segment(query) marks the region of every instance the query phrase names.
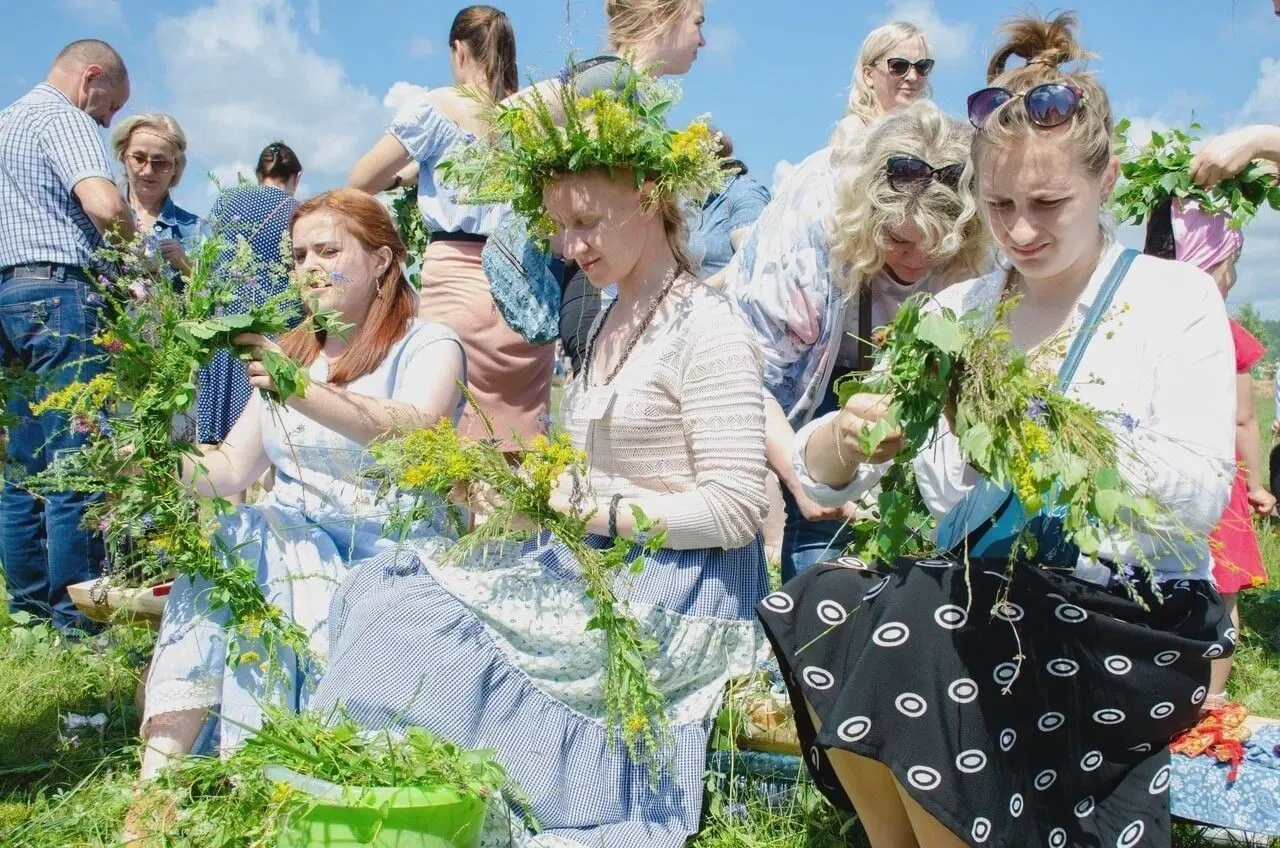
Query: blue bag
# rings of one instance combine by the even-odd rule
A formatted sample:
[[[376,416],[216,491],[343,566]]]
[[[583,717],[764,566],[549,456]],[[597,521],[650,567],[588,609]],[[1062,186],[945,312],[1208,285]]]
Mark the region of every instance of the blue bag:
[[[482,251],[481,264],[490,284],[492,296],[505,322],[517,333],[532,344],[541,346],[554,342],[559,336],[561,297],[560,278],[563,272],[563,263],[548,253],[541,251],[528,233],[524,220],[508,207],[502,214],[494,231],[490,234]]]
[[[1067,540],[1063,527],[1064,507],[1048,507],[1030,517],[1013,491],[984,479],[958,504],[938,522],[936,538],[939,549],[956,554],[966,553],[971,558],[1008,558],[1024,530],[1037,539],[1036,561],[1050,565],[1074,565],[1079,555],[1078,549]],[[1083,355],[1111,304],[1117,290],[1138,252],[1127,248],[1115,262],[1070,349],[1058,375],[1058,391],[1065,391],[1072,381]]]

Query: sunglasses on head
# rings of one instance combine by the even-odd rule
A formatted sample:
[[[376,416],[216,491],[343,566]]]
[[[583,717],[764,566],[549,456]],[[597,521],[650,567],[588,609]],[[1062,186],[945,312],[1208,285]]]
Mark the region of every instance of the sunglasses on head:
[[[1028,116],[1033,123],[1043,128],[1052,128],[1064,124],[1074,116],[1083,102],[1082,91],[1076,87],[1061,83],[1049,83],[1036,86],[1022,94],[1015,94],[1007,89],[996,87],[986,88],[970,95],[967,102],[969,121],[979,129],[993,113],[1006,103],[1019,97],[1023,98]]]
[[[896,156],[887,159],[886,170],[890,187],[896,191],[904,191],[908,188],[925,185],[931,181],[936,181],[954,190],[958,185],[964,170],[963,164],[958,163],[935,168],[923,160],[909,156]]]
[[[895,57],[886,59],[887,69],[892,76],[899,77],[906,76],[910,68],[914,67],[920,77],[927,77],[935,66],[935,59],[924,59],[913,62],[904,58]]]

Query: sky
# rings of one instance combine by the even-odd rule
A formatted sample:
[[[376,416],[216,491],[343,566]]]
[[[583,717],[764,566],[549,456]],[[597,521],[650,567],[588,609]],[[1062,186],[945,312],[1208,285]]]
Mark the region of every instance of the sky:
[[[301,195],[340,186],[353,163],[382,133],[395,108],[420,88],[450,84],[446,34],[460,4],[423,0],[49,0],[21,4],[22,16],[5,15],[0,103],[11,102],[42,79],[56,50],[74,38],[100,37],[121,50],[132,73],[133,96],[120,115],[162,110],[176,117],[188,134],[190,165],[174,198],[195,213],[204,214],[214,200],[210,173],[233,182],[237,170],[249,173],[262,147],[281,138],[297,151],[305,169]],[[929,34],[937,62],[932,96],[946,111],[962,116],[966,95],[984,85],[985,62],[1003,19],[1028,5],[983,0],[706,0],[706,46],[682,85],[684,97],[674,116],[682,120],[706,113],[735,140],[736,151],[763,183],[824,145],[833,123],[842,115],[857,49],[868,30],[891,19],[911,20]],[[1116,117],[1130,117],[1137,135],[1198,120],[1204,136],[1252,122],[1280,123],[1280,23],[1269,0],[1080,0],[1072,5],[1082,20],[1081,41],[1099,57],[1090,63],[1109,92]],[[603,49],[603,0],[498,0],[515,26],[522,79],[537,79],[557,73],[569,55],[587,59]],[[1233,305],[1251,302],[1267,317],[1280,318],[1280,213],[1266,213],[1249,227]],[[1140,247],[1140,236],[1126,228],[1119,237]],[[0,0],[0,6],[19,8],[18,0]]]

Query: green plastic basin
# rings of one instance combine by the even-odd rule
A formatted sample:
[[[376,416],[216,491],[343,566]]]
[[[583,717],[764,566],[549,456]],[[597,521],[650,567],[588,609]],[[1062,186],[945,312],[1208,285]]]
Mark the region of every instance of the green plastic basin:
[[[341,796],[314,797],[314,806],[296,819],[279,842],[282,848],[354,848],[359,845],[380,848],[478,848],[486,810],[486,801],[478,796],[464,795],[450,789],[343,787]]]

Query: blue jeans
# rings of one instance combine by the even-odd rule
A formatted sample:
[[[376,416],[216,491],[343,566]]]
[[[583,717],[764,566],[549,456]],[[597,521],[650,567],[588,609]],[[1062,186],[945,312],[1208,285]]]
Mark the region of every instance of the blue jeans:
[[[790,491],[783,484],[782,493],[786,512],[781,553],[781,578],[784,583],[815,564],[841,556],[853,537],[844,519],[809,521],[803,515]]]
[[[28,404],[76,380],[87,380],[105,369],[101,349],[92,341],[101,324],[104,299],[80,271],[60,265],[47,270],[31,269],[0,277],[0,352],[6,365],[17,365],[40,376],[40,384],[29,397],[15,391],[6,408],[13,422],[8,434],[8,461],[28,475],[44,471],[59,454],[83,446],[84,438],[73,433],[66,415],[55,411],[34,417]],[[61,630],[95,630],[76,609],[67,592],[67,586],[99,576],[105,554],[102,538],[83,527],[85,508],[99,496],[65,492],[36,497],[6,477],[0,496],[0,559],[3,563],[11,611],[24,611],[49,619]]]

